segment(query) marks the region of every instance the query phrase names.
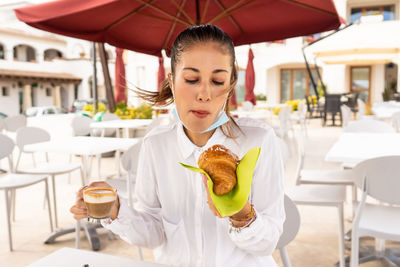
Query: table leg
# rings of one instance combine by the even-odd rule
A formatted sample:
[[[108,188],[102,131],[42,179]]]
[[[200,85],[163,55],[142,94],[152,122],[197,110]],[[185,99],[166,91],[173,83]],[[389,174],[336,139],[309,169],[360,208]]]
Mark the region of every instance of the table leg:
[[[57,210],[56,195],[56,191],[55,186],[56,188],[55,181],[55,177],[53,174],[51,177],[52,187],[53,199],[54,213],[55,223],[55,227],[58,228],[58,221]]]

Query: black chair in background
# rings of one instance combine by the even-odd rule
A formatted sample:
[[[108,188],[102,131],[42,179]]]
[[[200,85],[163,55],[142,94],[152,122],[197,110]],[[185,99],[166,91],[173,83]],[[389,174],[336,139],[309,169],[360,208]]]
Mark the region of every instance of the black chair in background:
[[[309,115],[309,118],[321,118],[323,117],[324,107],[321,107],[318,102],[315,104],[314,105],[313,100],[311,100],[310,101],[309,96],[306,95],[305,98],[307,107],[307,111]]]
[[[340,106],[342,105],[341,100],[342,94],[326,94],[325,97],[324,113],[323,120],[323,124],[325,127],[327,119],[329,113],[330,114],[332,119],[332,126],[335,126],[335,118],[338,113],[340,116],[340,120],[341,124],[339,125],[342,125],[342,115]]]

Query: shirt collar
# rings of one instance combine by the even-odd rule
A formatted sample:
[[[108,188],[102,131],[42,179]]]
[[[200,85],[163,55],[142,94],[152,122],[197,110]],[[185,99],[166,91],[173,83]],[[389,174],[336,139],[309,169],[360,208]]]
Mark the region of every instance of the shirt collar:
[[[177,125],[177,135],[178,141],[177,139],[178,146],[181,151],[184,158],[185,159],[186,159],[190,156],[196,151],[198,151],[202,152],[206,149],[216,144],[223,144],[225,141],[226,137],[223,133],[221,129],[221,127],[218,127],[214,133],[208,141],[207,144],[202,147],[199,147],[192,143],[185,133],[183,129],[183,124],[178,122]]]

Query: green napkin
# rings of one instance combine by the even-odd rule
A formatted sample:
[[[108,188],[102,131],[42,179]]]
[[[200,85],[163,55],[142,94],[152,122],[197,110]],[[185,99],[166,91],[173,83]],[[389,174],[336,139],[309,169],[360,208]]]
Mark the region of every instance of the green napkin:
[[[245,155],[240,161],[236,169],[237,183],[233,189],[229,193],[222,195],[216,195],[213,190],[213,183],[211,179],[207,173],[203,169],[179,163],[184,167],[195,172],[204,173],[208,178],[208,189],[214,204],[217,209],[222,217],[230,216],[235,214],[241,210],[247,202],[250,192],[253,176],[254,169],[256,165],[260,152],[261,148],[259,146],[248,151]]]

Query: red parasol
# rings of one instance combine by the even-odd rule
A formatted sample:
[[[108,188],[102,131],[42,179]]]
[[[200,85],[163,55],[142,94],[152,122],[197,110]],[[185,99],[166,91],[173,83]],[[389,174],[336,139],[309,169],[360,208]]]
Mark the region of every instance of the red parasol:
[[[126,90],[125,69],[125,67],[122,55],[123,55],[123,49],[117,47],[116,50],[115,71],[115,89],[116,93],[115,100],[117,103],[122,101],[126,103],[127,101],[127,97],[125,92]]]
[[[255,75],[253,63],[254,55],[252,50],[250,47],[248,55],[248,62],[246,70],[245,87],[245,101],[249,101],[254,105],[256,105],[256,97],[254,93],[255,79]]]
[[[110,44],[115,46],[148,54],[160,56],[163,48],[168,54],[176,35],[188,26],[203,24],[214,24],[220,27],[232,37],[235,45],[239,45],[283,39],[291,37],[308,35],[320,32],[336,29],[340,26],[340,20],[332,0],[223,0],[214,1],[182,0],[159,1],[151,0],[61,0],[14,9],[18,19],[34,27],[47,31],[81,39]]]

